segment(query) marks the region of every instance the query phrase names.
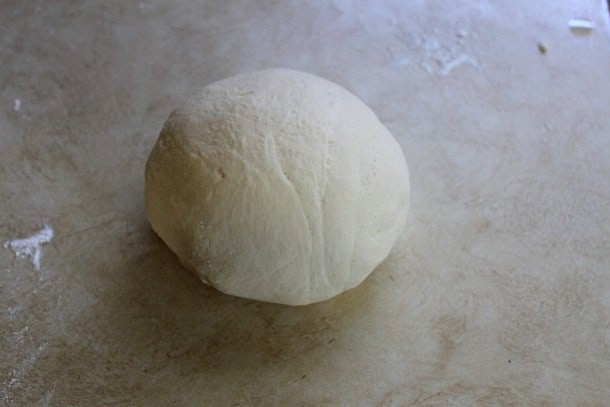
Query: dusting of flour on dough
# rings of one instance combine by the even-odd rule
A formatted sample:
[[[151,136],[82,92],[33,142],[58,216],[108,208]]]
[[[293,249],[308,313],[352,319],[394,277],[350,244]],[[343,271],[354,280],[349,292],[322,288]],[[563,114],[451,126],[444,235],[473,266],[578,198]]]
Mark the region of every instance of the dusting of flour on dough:
[[[40,270],[41,246],[50,242],[53,237],[54,232],[48,225],[44,224],[42,229],[30,236],[25,238],[10,240],[4,243],[4,248],[10,248],[18,257],[29,258],[36,270]]]

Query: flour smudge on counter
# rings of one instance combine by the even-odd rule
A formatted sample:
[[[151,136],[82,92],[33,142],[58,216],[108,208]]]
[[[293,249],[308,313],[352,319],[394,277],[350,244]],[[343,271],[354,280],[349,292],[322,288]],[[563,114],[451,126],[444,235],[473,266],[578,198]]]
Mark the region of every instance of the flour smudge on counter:
[[[44,224],[42,229],[30,236],[25,238],[10,240],[4,243],[4,248],[9,248],[14,252],[17,257],[29,258],[36,270],[40,270],[40,262],[42,250],[41,251],[41,246],[50,242],[53,237],[54,233],[52,228],[45,224]]]

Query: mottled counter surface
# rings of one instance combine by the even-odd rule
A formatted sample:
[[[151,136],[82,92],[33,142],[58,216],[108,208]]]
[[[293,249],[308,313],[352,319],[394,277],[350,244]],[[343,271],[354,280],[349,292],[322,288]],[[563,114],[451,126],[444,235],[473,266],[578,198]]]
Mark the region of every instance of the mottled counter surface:
[[[311,2],[295,1],[146,1],[24,2],[0,1],[0,239],[3,243],[42,231],[38,270],[33,247],[29,257],[17,258],[9,244],[0,248],[0,405],[83,406],[103,405],[310,406],[562,405],[603,406],[610,401],[610,36],[606,1],[356,1]],[[310,71],[342,84],[368,103],[401,143],[411,169],[412,203],[408,227],[390,257],[361,286],[326,303],[297,308],[247,301],[223,295],[199,283],[152,233],[143,214],[143,165],[167,114],[200,86],[235,73],[269,67],[287,67]],[[579,17],[595,22],[593,31],[570,31],[567,21]]]

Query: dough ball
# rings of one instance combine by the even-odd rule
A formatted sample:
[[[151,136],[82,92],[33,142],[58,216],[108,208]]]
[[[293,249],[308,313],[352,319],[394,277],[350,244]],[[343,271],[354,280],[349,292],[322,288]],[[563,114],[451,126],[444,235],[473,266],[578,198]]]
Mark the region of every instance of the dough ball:
[[[408,169],[399,145],[370,109],[355,96],[338,85],[310,74],[291,70],[273,69],[238,75],[209,85],[169,116],[148,159],[146,167],[146,212],[153,229],[186,266],[197,274],[202,281],[228,294],[275,303],[301,305],[326,300],[361,283],[388,254],[405,226],[409,195]]]

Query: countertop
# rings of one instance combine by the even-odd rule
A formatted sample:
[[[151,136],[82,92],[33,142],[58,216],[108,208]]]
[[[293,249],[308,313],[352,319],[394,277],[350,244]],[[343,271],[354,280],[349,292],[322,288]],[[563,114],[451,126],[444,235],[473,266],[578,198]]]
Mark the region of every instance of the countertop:
[[[435,406],[440,405],[605,406],[610,399],[610,33],[605,0],[527,1],[255,1],[175,1],[1,2],[0,7],[0,173],[0,378],[0,405],[285,406]],[[301,69],[335,81],[365,100],[398,140],[410,166],[412,194],[407,228],[387,260],[360,286],[329,301],[306,307],[280,306],[230,297],[205,286],[180,266],[176,258],[152,232],[143,214],[144,163],[167,115],[204,84],[238,73],[272,67]],[[569,29],[568,20],[581,17],[595,23],[592,30]]]

